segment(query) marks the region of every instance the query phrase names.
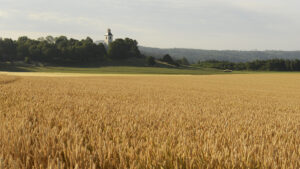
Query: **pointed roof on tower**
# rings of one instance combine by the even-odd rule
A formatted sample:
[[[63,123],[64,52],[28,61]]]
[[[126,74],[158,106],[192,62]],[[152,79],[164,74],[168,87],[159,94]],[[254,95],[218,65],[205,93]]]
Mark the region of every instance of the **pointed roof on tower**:
[[[107,36],[113,36],[112,32],[111,34],[111,29],[110,28],[106,31],[108,32],[104,35]]]

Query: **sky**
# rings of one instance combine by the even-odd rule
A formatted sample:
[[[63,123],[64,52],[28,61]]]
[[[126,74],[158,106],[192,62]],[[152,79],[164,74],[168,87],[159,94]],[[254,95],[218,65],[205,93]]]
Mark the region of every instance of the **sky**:
[[[103,40],[106,32],[107,28],[111,28],[115,38],[123,38],[128,37],[136,40],[143,46],[165,48],[187,48],[206,49],[229,50],[300,50],[300,0],[0,0],[0,37],[17,39],[20,36],[27,36],[31,38],[44,37],[48,35],[56,36],[65,35],[70,38],[82,39],[88,36],[95,40]]]

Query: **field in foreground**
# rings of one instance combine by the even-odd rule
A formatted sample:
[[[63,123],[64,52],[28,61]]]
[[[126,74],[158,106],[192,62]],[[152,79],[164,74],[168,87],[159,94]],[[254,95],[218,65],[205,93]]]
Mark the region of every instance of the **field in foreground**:
[[[0,168],[108,168],[256,168],[300,168],[300,74],[245,74],[241,75],[165,76],[127,76],[69,77],[40,77],[10,76],[0,75]]]

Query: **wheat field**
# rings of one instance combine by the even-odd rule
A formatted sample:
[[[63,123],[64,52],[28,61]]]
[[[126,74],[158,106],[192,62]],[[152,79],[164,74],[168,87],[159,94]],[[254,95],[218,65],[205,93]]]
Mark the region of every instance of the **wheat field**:
[[[104,76],[72,77],[41,77],[0,75],[0,168],[43,169],[64,169],[75,168],[108,169],[135,168],[139,169],[150,168],[164,169],[177,168],[300,168],[300,74],[247,74],[242,75],[167,76]]]

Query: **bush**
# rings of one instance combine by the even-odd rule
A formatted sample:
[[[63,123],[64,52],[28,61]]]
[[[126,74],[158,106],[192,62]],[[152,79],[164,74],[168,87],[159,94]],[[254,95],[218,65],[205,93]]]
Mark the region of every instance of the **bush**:
[[[29,57],[25,57],[24,62],[30,64],[31,63],[31,59]]]
[[[146,59],[147,65],[152,66],[156,64],[155,58],[151,56],[148,56]]]
[[[175,62],[169,54],[166,54],[162,59],[162,61],[167,62],[169,64],[174,65],[178,67],[180,65],[176,62]]]

